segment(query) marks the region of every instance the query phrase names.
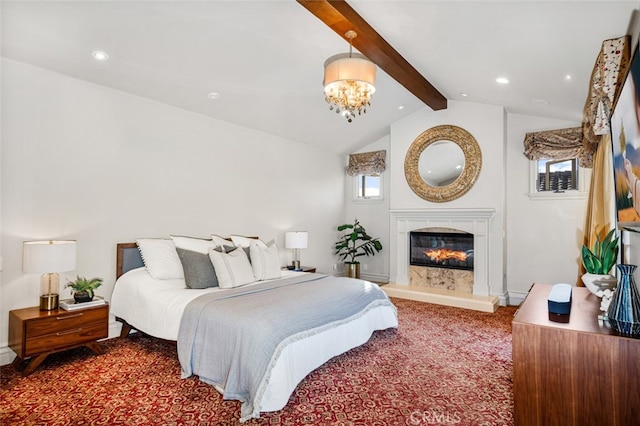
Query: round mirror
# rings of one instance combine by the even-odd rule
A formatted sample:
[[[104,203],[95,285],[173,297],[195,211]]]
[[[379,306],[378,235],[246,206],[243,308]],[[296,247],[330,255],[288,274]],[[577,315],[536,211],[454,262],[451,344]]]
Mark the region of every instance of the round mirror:
[[[437,187],[443,187],[451,184],[459,177],[462,172],[465,162],[463,150],[455,142],[449,141],[437,141],[427,147],[421,154],[418,162],[419,172],[422,179],[429,185]]]
[[[417,195],[426,200],[436,202],[446,202],[460,197],[472,187],[479,174],[482,162],[480,149],[474,137],[468,132],[460,127],[449,125],[440,125],[427,130],[420,135],[414,140],[407,153],[405,160],[405,177],[410,187]]]

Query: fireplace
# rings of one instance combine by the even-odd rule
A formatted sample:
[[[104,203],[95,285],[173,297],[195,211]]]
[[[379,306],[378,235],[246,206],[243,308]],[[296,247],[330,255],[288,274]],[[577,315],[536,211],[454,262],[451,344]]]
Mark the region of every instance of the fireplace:
[[[499,299],[491,293],[502,293],[502,278],[503,266],[501,260],[502,249],[501,230],[501,222],[492,220],[496,210],[492,208],[435,208],[431,209],[391,209],[390,268],[390,283],[382,287],[390,296],[467,308],[487,312],[495,312],[498,306]],[[410,265],[410,232],[460,232],[473,235],[474,271],[414,266]],[[437,288],[430,289],[412,283],[412,278],[428,274],[435,277],[455,275],[456,283],[460,281],[460,276],[469,276],[469,295],[461,295],[461,291]],[[495,291],[491,290],[490,282],[496,283]]]
[[[411,231],[409,238],[409,250],[410,256],[409,263],[413,266],[422,266],[439,268],[468,270],[473,271],[474,267],[474,238],[473,234],[464,232],[460,233],[456,232],[433,232]]]

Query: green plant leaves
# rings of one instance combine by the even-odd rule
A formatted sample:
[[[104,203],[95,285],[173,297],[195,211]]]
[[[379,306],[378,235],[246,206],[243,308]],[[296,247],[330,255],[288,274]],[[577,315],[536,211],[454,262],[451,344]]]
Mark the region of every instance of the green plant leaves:
[[[605,237],[602,241],[598,238],[593,247],[593,251],[583,245],[581,255],[583,264],[587,273],[598,274],[608,274],[611,269],[616,262],[618,254],[618,245],[619,237],[613,238],[615,234],[615,229],[612,229]]]
[[[344,224],[337,227],[338,231],[343,232],[347,230],[354,230],[344,234],[335,244],[335,254],[339,256],[344,261],[348,258],[350,263],[356,263],[356,257],[373,255],[382,250],[382,245],[378,238],[373,238],[367,234],[365,228],[360,225],[359,221],[355,219],[354,224]]]

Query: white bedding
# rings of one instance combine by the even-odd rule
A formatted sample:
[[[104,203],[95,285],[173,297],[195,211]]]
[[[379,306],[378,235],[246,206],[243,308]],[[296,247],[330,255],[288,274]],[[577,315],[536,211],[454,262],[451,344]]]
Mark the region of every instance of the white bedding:
[[[285,406],[298,383],[309,373],[333,357],[345,352],[366,342],[375,330],[397,327],[397,317],[394,307],[380,306],[339,326],[291,343],[282,351],[271,373],[269,384],[260,403],[260,411],[277,411]],[[177,340],[180,321],[186,305],[195,298],[205,293],[225,291],[224,289],[212,288],[199,290],[187,289],[183,280],[158,280],[151,278],[144,268],[138,268],[123,274],[116,283],[111,299],[111,313],[122,319],[135,328],[154,337],[170,340]],[[301,272],[283,271],[283,277]]]
[[[187,289],[184,279],[158,280],[151,277],[143,267],[126,272],[117,281],[112,294],[110,312],[117,317],[124,319],[129,324],[135,328],[154,337],[176,341],[178,334],[180,320],[186,306],[190,301],[203,294],[225,290],[218,287],[203,289]],[[295,274],[301,274],[298,272],[282,270],[282,278]]]

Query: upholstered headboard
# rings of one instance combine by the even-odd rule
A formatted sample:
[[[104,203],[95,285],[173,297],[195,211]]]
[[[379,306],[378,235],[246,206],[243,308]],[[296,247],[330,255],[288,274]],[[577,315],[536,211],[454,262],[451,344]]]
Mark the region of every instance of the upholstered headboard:
[[[134,241],[133,243],[117,243],[117,260],[116,279],[126,272],[130,270],[144,266],[144,264],[139,250],[137,245]]]

